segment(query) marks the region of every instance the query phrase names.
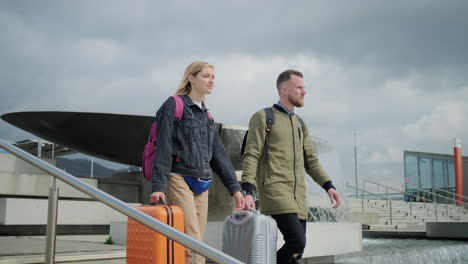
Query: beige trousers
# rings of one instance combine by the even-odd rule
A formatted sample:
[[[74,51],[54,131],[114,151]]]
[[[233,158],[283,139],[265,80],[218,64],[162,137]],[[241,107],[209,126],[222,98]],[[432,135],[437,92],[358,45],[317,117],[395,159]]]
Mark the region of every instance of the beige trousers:
[[[196,239],[203,241],[207,221],[208,205],[208,191],[198,195],[192,192],[182,176],[177,174],[171,174],[168,181],[167,198],[167,202],[172,205],[180,206],[184,214],[185,233]],[[186,264],[192,264],[192,250],[186,249],[185,255],[186,257]],[[196,253],[196,264],[205,264],[205,258],[197,254]]]

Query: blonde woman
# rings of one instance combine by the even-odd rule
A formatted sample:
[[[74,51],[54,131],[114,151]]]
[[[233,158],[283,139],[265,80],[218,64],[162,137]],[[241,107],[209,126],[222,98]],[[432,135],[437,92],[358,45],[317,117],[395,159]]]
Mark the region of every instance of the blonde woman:
[[[213,176],[212,169],[216,172],[225,186],[231,194],[235,203],[234,210],[242,210],[244,206],[244,199],[233,167],[229,157],[216,131],[214,122],[205,105],[205,96],[211,93],[214,87],[214,67],[206,62],[194,62],[186,68],[185,74],[175,94],[183,100],[183,117],[181,121],[174,118],[175,106],[175,99],[171,97],[161,106],[156,115],[157,126],[157,138],[156,151],[152,175],[152,187],[151,202],[157,203],[161,200],[181,207],[184,213],[185,233],[199,240],[203,240],[207,220],[208,202],[208,186]],[[186,263],[192,263],[192,250],[186,249]],[[197,263],[205,263],[204,258],[197,255]]]

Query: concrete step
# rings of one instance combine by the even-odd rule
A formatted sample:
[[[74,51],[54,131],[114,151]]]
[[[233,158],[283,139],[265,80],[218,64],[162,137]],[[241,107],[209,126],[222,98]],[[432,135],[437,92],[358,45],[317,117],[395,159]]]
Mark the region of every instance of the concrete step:
[[[97,260],[81,261],[78,263],[89,264],[126,264],[126,260],[125,258],[121,258],[119,259],[113,259]],[[61,263],[68,264],[75,264],[78,262],[73,261],[71,262],[63,262]]]
[[[426,224],[424,223],[413,223],[401,224],[395,223],[391,225],[369,225],[369,230],[409,230],[416,231],[414,230],[424,231],[426,228]]]
[[[408,219],[397,218],[393,217],[392,220],[394,222],[398,221],[399,222],[427,222],[431,221],[432,222],[436,222],[436,221],[435,217],[431,218],[406,218]],[[464,221],[459,219],[441,218],[439,218],[438,217],[437,222],[468,222],[468,221]],[[384,218],[379,218],[379,222],[382,223],[389,222],[390,220],[389,216]]]
[[[56,262],[77,262],[101,260],[105,261],[125,258],[125,246],[112,245],[104,244],[105,239],[109,237],[108,235],[90,235],[86,236],[57,236],[56,247]],[[45,254],[45,236],[10,237],[0,236],[0,264],[25,263],[44,263]]]
[[[57,253],[55,257],[55,262],[59,262],[72,263],[94,261],[99,260],[98,264],[99,263],[125,263],[126,253],[124,249],[119,251],[99,251],[87,252],[65,253]],[[6,256],[0,256],[0,264],[15,264],[44,263],[45,254],[37,254],[35,255]],[[109,262],[112,260],[116,260],[121,262]]]
[[[456,210],[451,210],[444,207],[438,207],[437,209],[437,213],[440,214],[444,214],[447,212],[451,215],[453,215],[468,216],[468,214],[464,212],[460,212]],[[434,214],[435,210],[434,208],[424,208],[414,207],[410,210],[414,213],[429,213]],[[365,206],[364,209],[366,211],[375,211],[388,212],[389,208],[390,207],[382,206],[377,207],[369,206]],[[410,208],[408,207],[393,207],[392,205],[392,211],[397,212],[409,212]],[[358,206],[360,207],[352,207],[351,206],[350,211],[354,212],[358,212],[362,211],[362,206]]]
[[[401,211],[397,210],[396,212],[395,209],[392,213],[393,216],[401,216],[405,217],[406,216],[411,217],[409,216],[426,217],[433,217],[435,216],[435,212],[426,211],[420,212],[422,211],[415,211],[413,210],[411,214],[410,211]],[[437,216],[443,218],[454,218],[468,220],[468,216],[464,215],[450,213],[446,214],[445,211],[439,212],[441,211],[437,211]],[[384,217],[389,215],[389,210],[377,210],[365,209],[365,212],[371,212],[376,213],[380,216]],[[361,212],[361,210],[357,210],[353,212]]]
[[[468,210],[463,207],[456,206],[452,204],[437,204],[437,210],[434,203],[409,202],[392,200],[392,224],[410,224],[432,222],[436,222],[436,210],[437,212],[437,218],[438,222],[468,222]],[[369,212],[376,213],[379,217],[379,224],[384,225],[389,225],[390,221],[389,210],[389,203],[384,200],[374,200],[366,199],[364,202],[364,212]],[[348,203],[351,212],[362,212],[362,203],[361,199],[349,199]]]
[[[434,218],[436,217],[434,214],[420,215],[422,214],[405,215],[393,214],[392,216],[395,220],[396,218],[403,219],[411,219],[430,218]],[[445,219],[449,220],[451,219],[462,220],[466,220],[463,218],[461,218],[457,216],[437,215],[438,220],[439,219]],[[379,217],[384,218],[389,217],[389,214],[387,213],[385,214],[379,214]]]
[[[363,204],[373,204],[378,205],[385,204],[388,202],[385,200],[369,200],[365,199]],[[409,202],[398,200],[392,200],[392,205],[398,206],[403,205],[407,205],[410,203]],[[351,205],[360,205],[361,203],[361,199],[350,199],[346,202]],[[434,203],[430,202],[425,202],[427,203],[421,202],[413,202],[410,204],[416,205],[427,206],[434,205]],[[454,208],[460,209],[465,211],[468,210],[468,208],[463,207],[452,204],[448,204],[449,207]],[[438,207],[440,205],[445,205],[445,203],[438,203]]]

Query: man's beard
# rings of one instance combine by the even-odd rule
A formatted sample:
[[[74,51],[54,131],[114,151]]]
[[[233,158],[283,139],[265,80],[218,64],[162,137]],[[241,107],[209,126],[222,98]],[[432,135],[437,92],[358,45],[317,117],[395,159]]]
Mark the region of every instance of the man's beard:
[[[296,99],[291,96],[290,95],[288,99],[290,103],[296,107],[300,108],[300,107],[304,106],[304,100],[299,98]]]

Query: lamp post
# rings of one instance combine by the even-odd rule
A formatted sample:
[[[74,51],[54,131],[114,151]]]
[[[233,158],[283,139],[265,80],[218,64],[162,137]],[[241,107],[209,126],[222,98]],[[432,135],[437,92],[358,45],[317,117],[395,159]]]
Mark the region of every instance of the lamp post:
[[[354,168],[355,176],[355,183],[356,199],[358,199],[358,184],[357,167],[357,147],[356,140],[357,132],[353,133],[354,139],[354,164],[355,170]]]

